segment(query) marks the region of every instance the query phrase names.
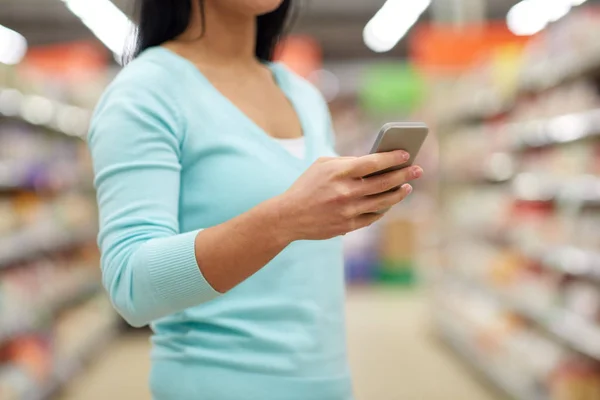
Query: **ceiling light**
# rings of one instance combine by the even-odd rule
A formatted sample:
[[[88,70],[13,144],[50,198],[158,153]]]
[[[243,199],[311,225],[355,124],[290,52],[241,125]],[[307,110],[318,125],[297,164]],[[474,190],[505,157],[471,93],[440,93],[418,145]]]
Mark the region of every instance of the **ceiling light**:
[[[421,15],[431,4],[431,0],[387,0],[386,2],[370,21],[366,25],[363,31],[363,39],[368,48],[376,52],[385,52],[394,48],[416,22]]]
[[[552,1],[545,1],[543,4],[544,8],[544,12],[547,16],[548,22],[552,22],[557,21],[568,14],[572,7],[571,0],[556,0]],[[538,6],[542,6],[542,3],[538,0],[537,1]]]
[[[541,31],[550,23],[558,20],[562,18],[570,12],[571,8],[583,4],[587,0],[524,0],[514,5],[509,11],[507,15],[507,25],[511,32],[520,36],[526,36],[535,34]]]
[[[19,63],[25,55],[27,48],[27,41],[22,35],[12,30],[0,25],[0,63],[11,65]]]
[[[134,25],[122,11],[109,0],[62,0],[70,11],[80,18],[83,23],[92,31],[97,38],[101,41],[117,56],[121,56],[125,50],[128,38],[134,29]]]
[[[543,30],[548,23],[548,16],[538,8],[538,4],[534,1],[525,0],[513,6],[509,11],[507,15],[507,26],[515,35],[524,36],[533,35]]]

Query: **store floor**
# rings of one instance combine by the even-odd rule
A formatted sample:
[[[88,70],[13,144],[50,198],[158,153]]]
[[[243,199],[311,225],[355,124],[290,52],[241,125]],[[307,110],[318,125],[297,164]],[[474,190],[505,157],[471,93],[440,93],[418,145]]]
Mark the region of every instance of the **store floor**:
[[[348,327],[350,359],[354,377],[356,400],[498,400],[496,396],[473,375],[433,334],[429,318],[428,306],[422,293],[395,289],[353,289],[349,291],[348,306]],[[142,400],[150,398],[146,384],[149,367],[148,355],[149,347],[147,334],[127,334],[114,342],[65,393],[61,400],[123,400],[128,399]]]

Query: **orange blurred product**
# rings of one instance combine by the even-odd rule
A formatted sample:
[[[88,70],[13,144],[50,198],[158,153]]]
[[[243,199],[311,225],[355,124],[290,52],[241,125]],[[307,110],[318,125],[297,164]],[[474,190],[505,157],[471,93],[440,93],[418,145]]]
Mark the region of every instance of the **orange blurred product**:
[[[508,46],[512,46],[516,48],[522,48],[531,38],[517,36],[510,32],[504,22],[488,22],[484,24],[475,24],[463,26],[459,29],[454,25],[432,24],[419,24],[414,28],[409,36],[410,55],[417,65],[424,69],[436,71],[463,71],[472,67],[478,62],[490,56],[495,49]]]
[[[79,82],[84,79],[90,79],[90,77],[95,77],[106,70],[109,64],[110,58],[110,52],[100,44],[96,42],[88,41],[77,42],[35,47],[28,50],[26,58],[20,66],[21,73],[27,76],[37,76],[42,74],[48,77],[59,78],[63,80],[72,80]]]
[[[551,400],[597,400],[600,393],[600,373],[597,366],[593,366],[588,362],[573,360],[562,364],[550,378]]]
[[[505,279],[503,283],[508,284],[512,283],[519,278],[519,273],[523,267],[523,257],[517,252],[512,249],[506,249],[502,250],[498,253],[498,257],[495,261],[495,265],[496,266],[492,265],[492,270],[497,270]]]
[[[277,46],[275,59],[284,64],[296,73],[305,78],[309,77],[313,72],[321,69],[322,61],[322,53],[319,43],[312,37],[305,35],[290,35],[283,39]]]
[[[50,347],[39,338],[35,337],[24,337],[14,341],[11,345],[11,358],[13,362],[23,366],[36,381],[43,382],[49,377],[52,369],[50,351]]]
[[[41,212],[43,204],[38,196],[32,193],[23,193],[13,198],[13,207],[14,211],[20,218],[23,224],[30,225],[34,224],[35,222],[39,220],[39,213]]]

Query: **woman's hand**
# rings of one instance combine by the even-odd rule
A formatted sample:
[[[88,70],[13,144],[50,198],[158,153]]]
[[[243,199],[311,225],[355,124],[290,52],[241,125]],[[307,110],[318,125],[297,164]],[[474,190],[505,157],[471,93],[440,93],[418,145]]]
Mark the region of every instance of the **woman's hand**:
[[[406,198],[413,188],[405,182],[419,178],[423,172],[420,167],[414,166],[367,178],[362,178],[368,175],[404,163],[410,157],[403,150],[386,153],[380,153],[359,157],[323,158],[318,160],[296,181],[292,187],[277,199],[280,217],[291,240],[315,240],[326,239],[344,234],[368,226],[382,217],[384,211]]]

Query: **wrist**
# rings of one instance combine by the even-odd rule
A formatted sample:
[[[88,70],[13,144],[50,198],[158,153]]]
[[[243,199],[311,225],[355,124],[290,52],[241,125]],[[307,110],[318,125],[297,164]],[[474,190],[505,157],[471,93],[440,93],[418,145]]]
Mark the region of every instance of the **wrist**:
[[[269,227],[273,235],[273,240],[282,247],[285,247],[294,241],[301,239],[294,227],[295,226],[289,204],[283,196],[278,196],[265,202],[261,205],[264,215],[264,225]]]

